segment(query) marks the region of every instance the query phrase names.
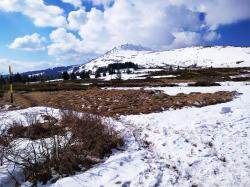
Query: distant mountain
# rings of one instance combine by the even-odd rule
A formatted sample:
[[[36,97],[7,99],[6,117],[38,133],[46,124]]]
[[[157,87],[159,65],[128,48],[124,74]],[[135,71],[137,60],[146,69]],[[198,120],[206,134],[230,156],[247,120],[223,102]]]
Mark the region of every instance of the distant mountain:
[[[133,62],[133,58],[138,55],[141,54],[145,54],[151,52],[155,52],[155,51],[149,48],[141,46],[141,45],[128,44],[124,44],[119,46],[118,46],[108,51],[103,55],[81,66],[80,66],[78,71],[87,70],[91,70],[93,71],[99,67],[101,67],[109,65],[109,64],[121,62],[122,63],[129,62]]]
[[[114,48],[98,58],[91,61],[90,62],[79,67],[79,71],[84,70],[94,70],[99,67],[103,67],[113,63],[119,63],[132,62],[142,67],[149,68],[158,68],[165,67],[170,65],[183,67],[187,67],[195,65],[202,67],[250,67],[250,47],[240,47],[226,46],[190,47],[172,50],[162,51],[154,51],[148,48],[143,47],[130,44],[126,44]]]
[[[51,68],[43,70],[26,72],[21,74],[28,75],[35,75],[42,74],[48,76],[56,76],[64,71],[73,72],[80,72],[84,70],[88,70],[95,71],[99,67],[103,67],[113,63],[119,63],[132,62],[136,64],[140,67],[149,68],[163,68],[170,65],[174,66],[187,67],[195,65],[201,67],[250,67],[250,47],[217,46],[210,46],[190,47],[164,51],[155,51],[149,48],[138,45],[130,44],[125,44],[116,47],[111,50],[107,52],[103,55],[87,63],[82,65],[78,65],[62,67]]]
[[[56,75],[60,74],[65,71],[72,72],[72,71],[76,71],[79,67],[78,65],[74,65],[70,66],[65,66],[52,68],[44,69],[45,70],[30,71],[22,73],[20,74],[25,75],[29,75],[27,76],[36,75],[52,76],[58,76]]]

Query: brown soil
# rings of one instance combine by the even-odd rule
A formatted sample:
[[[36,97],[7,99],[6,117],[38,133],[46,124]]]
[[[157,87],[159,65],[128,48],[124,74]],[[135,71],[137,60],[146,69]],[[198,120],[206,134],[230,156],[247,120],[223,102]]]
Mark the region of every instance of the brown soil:
[[[24,108],[34,106],[48,106],[57,108],[70,109],[82,112],[94,113],[106,116],[115,116],[132,114],[149,113],[162,111],[171,108],[178,109],[187,106],[194,106],[199,107],[231,101],[238,93],[236,92],[228,92],[224,91],[213,93],[201,93],[179,94],[175,96],[170,96],[159,91],[131,90],[105,90],[96,88],[83,91],[68,91],[46,92],[15,93],[15,104]],[[7,104],[8,98],[6,94],[0,104]]]

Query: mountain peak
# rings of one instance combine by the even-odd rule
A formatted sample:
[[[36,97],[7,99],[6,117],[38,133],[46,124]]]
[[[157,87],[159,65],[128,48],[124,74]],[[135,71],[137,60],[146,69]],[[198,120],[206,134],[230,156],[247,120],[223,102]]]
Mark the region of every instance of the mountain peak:
[[[154,51],[152,49],[145,47],[141,45],[129,44],[128,42],[127,44],[123,44],[119,46],[118,47],[123,50],[127,50],[142,51]]]
[[[152,49],[145,47],[141,45],[138,45],[126,43],[127,44],[123,44],[115,47],[111,50],[106,53],[111,53],[116,52],[121,50],[136,51],[153,51]]]

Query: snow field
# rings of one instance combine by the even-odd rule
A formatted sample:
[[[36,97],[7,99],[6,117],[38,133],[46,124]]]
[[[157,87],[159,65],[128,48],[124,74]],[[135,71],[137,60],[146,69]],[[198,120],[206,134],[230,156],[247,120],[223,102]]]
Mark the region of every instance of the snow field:
[[[109,119],[116,129],[124,135],[125,145],[119,150],[114,150],[113,154],[102,163],[83,173],[80,173],[74,176],[62,178],[55,183],[46,185],[55,187],[68,186],[88,186],[92,187],[106,186],[110,187],[115,186],[140,186],[144,187],[159,186],[172,186],[179,187],[195,185],[204,187],[221,186],[235,186],[244,187],[249,186],[250,182],[250,116],[250,85],[243,82],[225,82],[219,87],[187,87],[183,86],[177,87],[171,87],[147,88],[161,90],[168,94],[173,95],[179,93],[202,92],[231,91],[237,91],[241,93],[237,98],[230,102],[198,108],[192,107],[188,107],[181,109],[148,114],[122,116],[119,120]],[[0,124],[5,124],[13,119],[25,120],[24,116],[33,113],[46,113],[45,107],[37,107],[23,110],[13,111],[2,111],[0,114]],[[0,184],[7,180],[4,174],[4,170],[7,166],[0,166]],[[57,115],[57,110],[52,111]],[[28,182],[22,185],[30,185]]]

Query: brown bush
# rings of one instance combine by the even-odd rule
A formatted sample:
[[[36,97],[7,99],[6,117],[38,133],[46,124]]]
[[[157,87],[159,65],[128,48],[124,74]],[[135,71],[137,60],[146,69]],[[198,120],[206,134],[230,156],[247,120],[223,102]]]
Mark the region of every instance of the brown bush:
[[[103,121],[103,119],[98,116],[88,114],[80,115],[76,113],[70,112],[64,112],[62,116],[62,118],[61,123],[65,126],[69,127],[70,131],[72,132],[72,136],[78,143],[78,144],[81,148],[83,150],[87,152],[96,157],[100,157],[101,158],[105,155],[111,153],[111,149],[116,147],[120,145],[122,145],[122,140],[119,136],[118,133],[113,130],[107,122]]]
[[[103,157],[109,155],[112,149],[122,145],[123,143],[122,139],[117,132],[116,133],[110,125],[100,117],[86,114],[82,115],[69,111],[67,112],[62,112],[62,119],[56,123],[50,123],[47,121],[44,123],[34,123],[34,120],[27,120],[30,124],[26,128],[21,124],[16,123],[9,129],[8,129],[6,134],[12,138],[7,145],[3,142],[6,147],[2,152],[4,159],[15,164],[24,169],[25,173],[26,179],[36,184],[38,182],[46,183],[55,176],[66,176],[71,175],[78,171],[85,170],[97,163],[100,162]],[[31,140],[22,150],[18,147],[16,141],[22,140],[18,138],[27,138]],[[47,116],[47,120],[55,118]],[[1,136],[5,141],[5,136]]]
[[[12,127],[8,129],[8,134],[12,136],[14,138],[27,138],[33,140],[35,140],[43,138],[48,138],[54,135],[62,134],[64,130],[62,127],[54,125],[55,124],[48,124],[38,123],[30,126],[15,125]]]
[[[199,81],[195,83],[188,84],[188,86],[202,87],[211,86],[221,86],[219,83],[207,81]]]

